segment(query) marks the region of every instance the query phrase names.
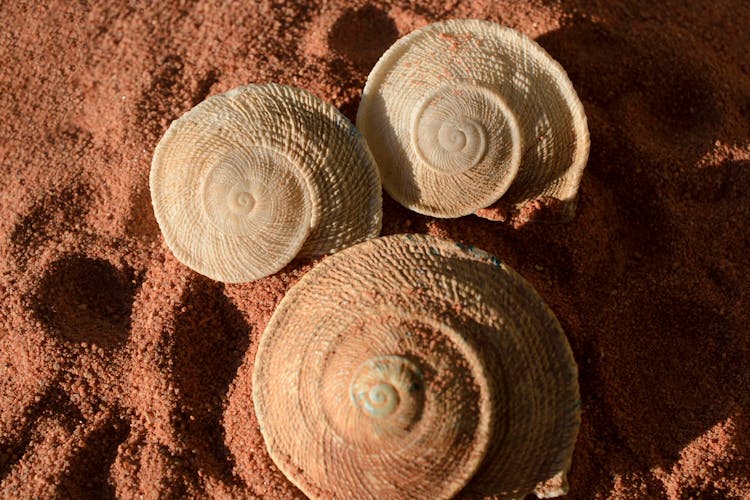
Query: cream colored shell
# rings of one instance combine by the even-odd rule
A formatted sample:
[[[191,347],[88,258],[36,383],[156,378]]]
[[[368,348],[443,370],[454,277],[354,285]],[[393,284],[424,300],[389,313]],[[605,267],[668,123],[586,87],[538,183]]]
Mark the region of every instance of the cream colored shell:
[[[166,243],[178,259],[196,271],[219,281],[238,282],[254,280],[277,272],[298,255],[314,256],[332,252],[377,235],[381,224],[381,189],[377,169],[365,142],[350,122],[331,105],[300,89],[275,84],[244,86],[209,98],[172,123],[155,150],[150,175],[151,194],[154,211]]]
[[[469,214],[492,204],[501,197],[513,206],[520,207],[532,200],[546,197],[574,203],[589,149],[589,135],[583,107],[563,68],[535,42],[521,33],[488,21],[472,20],[451,20],[426,26],[400,39],[380,58],[367,79],[357,117],[357,126],[365,137],[380,169],[384,188],[396,201],[417,212],[438,217],[455,217]]]
[[[254,406],[268,451],[280,470],[307,495],[316,498],[447,498],[465,488],[470,494],[520,498],[540,485],[539,492],[562,494],[579,424],[579,401],[576,366],[560,324],[528,283],[495,258],[478,250],[428,236],[400,235],[370,240],[329,257],[306,274],[283,298],[261,338],[253,375]],[[555,491],[550,483],[564,485]]]

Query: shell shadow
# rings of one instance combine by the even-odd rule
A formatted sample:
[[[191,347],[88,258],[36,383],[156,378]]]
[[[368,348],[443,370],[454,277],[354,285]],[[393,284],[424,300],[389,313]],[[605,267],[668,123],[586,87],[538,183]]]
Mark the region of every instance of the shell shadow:
[[[150,190],[148,184],[148,180],[146,180],[143,185],[137,186],[130,198],[131,208],[126,224],[126,233],[130,234],[148,241],[156,240],[160,234],[160,230],[153,211]]]
[[[130,268],[118,269],[108,261],[75,254],[64,256],[57,260],[44,275],[38,288],[32,299],[31,310],[47,327],[50,334],[66,342],[87,342],[105,348],[115,348],[124,344],[128,340],[131,318],[131,311],[137,284],[135,272]]]
[[[670,160],[675,163],[691,163],[713,146],[716,131],[722,126],[721,106],[717,98],[717,83],[709,65],[671,49],[663,33],[649,32],[626,35],[624,30],[615,31],[602,23],[596,23],[582,17],[575,17],[561,28],[543,35],[536,40],[565,68],[587,110],[605,117],[611,134],[621,136],[635,148],[647,155]],[[592,134],[592,152],[598,146],[610,143],[617,138],[609,137],[602,140],[596,137],[596,117],[590,127]]]
[[[568,227],[545,227],[546,237],[530,225],[509,236],[512,254],[524,255],[516,243],[543,244],[545,238],[565,243],[576,269],[563,285],[567,298],[556,310],[563,310],[564,325],[579,363],[583,403],[583,445],[576,448],[570,478],[571,490],[581,497],[593,497],[611,490],[606,478],[592,483],[591,478],[604,472],[649,477],[654,468],[670,469],[688,444],[731,416],[735,404],[744,397],[729,389],[750,384],[750,364],[743,355],[750,347],[745,334],[748,302],[740,290],[750,262],[742,243],[750,240],[750,228],[729,221],[747,220],[750,173],[747,161],[727,161],[715,166],[700,166],[701,159],[714,150],[716,138],[726,143],[746,142],[750,137],[746,129],[731,127],[734,112],[718,97],[720,81],[699,53],[679,52],[679,43],[665,41],[665,33],[624,29],[605,15],[603,23],[577,17],[537,40],[566,69],[587,110],[592,140],[591,155],[582,186],[582,205],[576,220]],[[607,258],[612,262],[610,273],[604,273]],[[576,262],[591,258],[597,265]],[[713,495],[709,489],[694,494]]]
[[[229,386],[233,380],[248,348],[251,329],[239,311],[223,293],[223,285],[203,277],[196,277],[183,298],[184,309],[176,318],[173,355],[175,383],[180,392],[180,408],[176,420],[177,429],[185,438],[191,448],[197,451],[199,461],[210,474],[231,482],[233,457],[225,445],[224,432],[222,423],[223,407]]]
[[[426,233],[429,222],[432,218],[411,211],[394,200],[387,194],[387,193],[383,192],[383,215],[381,235],[382,236],[406,233]]]
[[[690,299],[688,289],[662,286],[641,295],[631,294],[633,309],[640,311],[636,319],[630,312],[615,313],[606,319],[609,331],[603,334],[600,343],[604,358],[597,363],[598,377],[610,381],[599,392],[608,413],[620,438],[637,459],[655,465],[669,466],[677,459],[680,451],[689,443],[705,431],[731,414],[736,399],[731,391],[716,392],[716,387],[743,387],[747,382],[748,362],[737,347],[743,343],[737,336],[737,326],[705,301]]]
[[[399,35],[395,22],[383,9],[369,3],[361,7],[346,9],[332,25],[328,35],[327,44],[332,56],[327,64],[329,73],[336,76],[333,80],[341,89],[339,107],[342,113],[354,123],[360,100],[360,92],[347,92],[347,89],[361,89],[368,73],[381,56],[397,39]]]
[[[386,50],[395,42],[399,34],[394,20],[383,10],[372,4],[368,4],[355,10],[351,8],[343,12],[333,25],[328,36],[328,45],[336,55],[350,63],[357,72],[365,72],[369,70]]]

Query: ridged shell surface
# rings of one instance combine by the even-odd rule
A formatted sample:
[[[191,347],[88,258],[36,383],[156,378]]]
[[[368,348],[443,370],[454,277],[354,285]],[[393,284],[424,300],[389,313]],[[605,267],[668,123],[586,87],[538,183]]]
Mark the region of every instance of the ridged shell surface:
[[[379,234],[382,215],[380,185],[377,169],[365,142],[350,122],[331,105],[300,89],[274,84],[241,87],[209,98],[172,123],[155,150],[150,175],[151,194],[154,211],[166,243],[178,259],[196,271],[219,281],[238,282],[254,280],[277,272],[299,254],[311,256],[330,253]]]
[[[544,197],[574,202],[589,148],[589,136],[583,107],[562,67],[534,41],[519,32],[488,21],[472,20],[452,20],[426,26],[397,41],[379,60],[368,77],[357,116],[357,125],[366,139],[381,171],[384,188],[396,201],[417,212],[438,217],[455,217],[469,214],[490,205],[502,197],[515,206]]]
[[[315,498],[449,498],[464,488],[474,495],[522,496],[534,490],[536,485],[567,472],[579,424],[577,370],[563,332],[555,318],[531,287],[513,271],[486,253],[429,236],[397,235],[366,241],[325,259],[293,286],[277,308],[261,338],[252,379],[255,409],[268,451],[280,470],[306,494]]]

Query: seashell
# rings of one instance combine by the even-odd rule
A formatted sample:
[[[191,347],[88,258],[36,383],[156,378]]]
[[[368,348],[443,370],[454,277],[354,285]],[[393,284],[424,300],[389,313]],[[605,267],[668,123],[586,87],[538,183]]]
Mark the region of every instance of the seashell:
[[[589,136],[584,110],[565,71],[543,48],[523,34],[491,22],[476,20],[451,20],[430,25],[410,33],[391,46],[374,66],[366,82],[356,121],[379,166],[384,188],[399,203],[419,213],[439,217],[456,217],[470,214],[489,206],[501,198],[517,210],[535,199],[557,199],[574,204],[579,183],[588,156]]]
[[[565,480],[580,422],[577,369],[566,339],[556,318],[528,283],[496,258],[466,246],[428,236],[398,235],[369,240],[325,259],[293,286],[278,306],[260,340],[253,376],[254,406],[269,454],[283,473],[308,496],[322,498],[448,498],[463,489],[473,495],[523,496],[541,485],[539,491],[547,495],[566,491]]]
[[[382,214],[380,182],[376,166],[364,141],[351,123],[331,105],[300,89],[274,84],[245,86],[208,98],[172,123],[155,149],[150,175],[151,196],[155,215],[166,243],[178,259],[194,270],[216,280],[227,282],[249,281],[275,273],[297,256],[316,256],[335,251],[379,234]]]

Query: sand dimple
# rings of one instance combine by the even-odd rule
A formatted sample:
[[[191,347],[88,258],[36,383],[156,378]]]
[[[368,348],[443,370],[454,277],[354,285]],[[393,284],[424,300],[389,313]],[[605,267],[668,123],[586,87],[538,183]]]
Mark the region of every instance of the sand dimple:
[[[346,9],[334,5],[314,14],[301,46],[302,54],[309,63],[308,69],[314,72],[315,76],[311,84],[313,89],[320,84],[324,87],[331,101],[354,123],[359,104],[361,89],[370,70],[385,51],[398,37],[404,35],[406,31],[399,31],[397,13],[401,18],[414,16],[410,11],[403,11],[390,6],[363,1],[347,4]]]
[[[38,318],[48,326],[50,334],[61,337],[64,341],[76,343],[87,342],[100,347],[113,348],[126,343],[130,326],[130,316],[135,289],[135,273],[130,269],[119,270],[107,261],[79,255],[70,255],[53,262],[45,273],[34,296],[34,303],[31,308]]]
[[[358,70],[368,72],[381,56],[399,36],[394,20],[383,10],[372,4],[368,4],[356,9],[348,9],[339,15],[331,27],[328,36],[328,45],[334,54],[344,58]]]

